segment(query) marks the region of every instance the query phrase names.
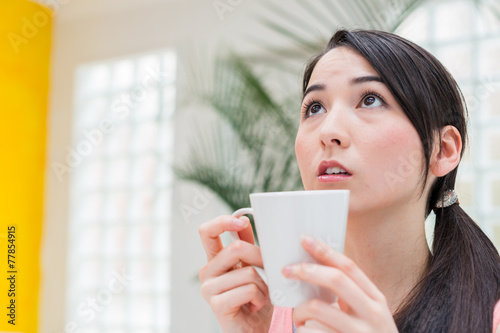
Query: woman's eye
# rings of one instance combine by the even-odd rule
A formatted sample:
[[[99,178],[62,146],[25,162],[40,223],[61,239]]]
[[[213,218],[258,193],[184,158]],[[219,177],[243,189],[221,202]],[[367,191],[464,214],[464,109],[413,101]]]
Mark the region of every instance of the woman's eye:
[[[368,95],[364,97],[361,104],[361,107],[367,108],[370,107],[378,107],[383,105],[383,104],[382,100],[378,97],[374,95]]]
[[[326,111],[324,107],[320,104],[318,103],[314,103],[307,110],[309,115],[312,115],[324,113]]]

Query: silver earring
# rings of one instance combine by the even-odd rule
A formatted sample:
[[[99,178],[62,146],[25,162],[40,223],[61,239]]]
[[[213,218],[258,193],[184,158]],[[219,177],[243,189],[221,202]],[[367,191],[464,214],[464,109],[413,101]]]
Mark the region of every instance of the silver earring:
[[[458,196],[456,192],[452,189],[445,190],[442,196],[436,203],[435,207],[438,208],[445,208],[450,206],[458,202]]]

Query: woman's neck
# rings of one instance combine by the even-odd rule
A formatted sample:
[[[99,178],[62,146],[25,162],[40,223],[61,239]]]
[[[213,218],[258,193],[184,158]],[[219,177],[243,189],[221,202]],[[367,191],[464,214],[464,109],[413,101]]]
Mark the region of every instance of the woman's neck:
[[[425,235],[424,216],[414,213],[424,209],[416,210],[414,204],[407,207],[397,212],[382,212],[351,216],[349,217],[346,234],[346,240],[344,253],[353,260],[376,285],[386,297],[390,310],[394,313],[418,282],[425,268],[429,254],[429,250]]]

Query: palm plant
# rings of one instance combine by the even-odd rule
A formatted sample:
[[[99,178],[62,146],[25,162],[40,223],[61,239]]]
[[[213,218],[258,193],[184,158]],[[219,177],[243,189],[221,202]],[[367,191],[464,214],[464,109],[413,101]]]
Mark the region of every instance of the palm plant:
[[[248,206],[250,193],[301,189],[302,185],[293,147],[297,128],[300,90],[297,78],[297,61],[303,62],[312,54],[317,54],[326,45],[323,36],[329,36],[336,27],[361,28],[394,31],[417,8],[427,0],[321,0],[315,1],[293,0],[296,9],[288,9],[268,2],[264,4],[265,13],[257,18],[273,32],[278,34],[290,43],[289,47],[273,47],[260,40],[269,57],[243,57],[233,54],[219,58],[215,66],[213,89],[200,93],[200,101],[214,110],[219,120],[210,132],[193,144],[190,158],[176,168],[177,175],[182,179],[206,186],[214,192],[232,209]],[[272,72],[280,74],[278,84],[270,79]],[[281,24],[269,18],[271,14],[282,18]],[[488,5],[489,0],[469,0],[479,4]],[[360,23],[353,26],[352,22]]]

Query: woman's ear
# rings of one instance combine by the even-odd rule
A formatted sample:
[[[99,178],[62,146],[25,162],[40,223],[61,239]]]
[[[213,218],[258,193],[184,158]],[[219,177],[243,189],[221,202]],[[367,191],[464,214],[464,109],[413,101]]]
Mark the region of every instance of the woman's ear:
[[[430,170],[436,177],[440,177],[444,176],[456,168],[460,161],[462,148],[462,139],[460,133],[454,126],[449,125],[442,128],[440,132],[441,142],[440,147],[438,140],[430,160]]]

